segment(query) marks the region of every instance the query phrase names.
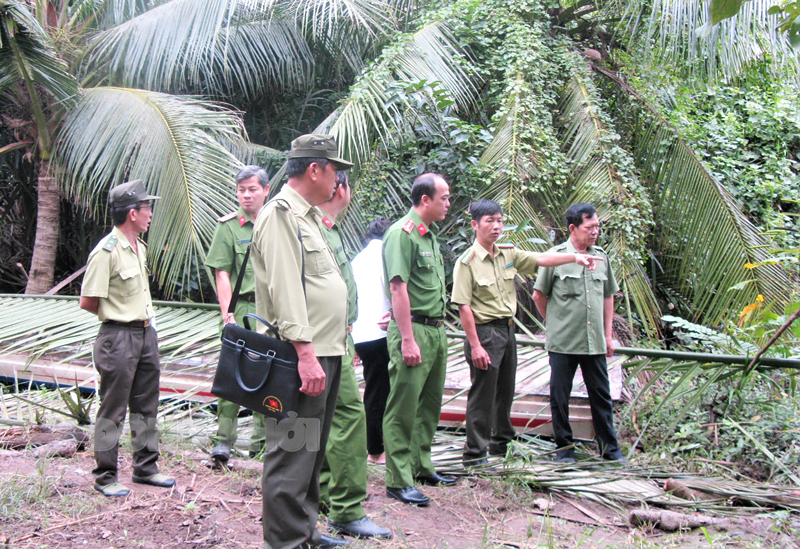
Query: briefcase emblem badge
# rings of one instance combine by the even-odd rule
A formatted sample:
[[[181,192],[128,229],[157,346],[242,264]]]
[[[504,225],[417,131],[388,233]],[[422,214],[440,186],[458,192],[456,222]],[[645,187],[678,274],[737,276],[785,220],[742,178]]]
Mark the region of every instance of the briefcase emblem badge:
[[[258,361],[261,357],[260,355],[251,351],[246,351],[247,356],[252,360],[254,361]]]
[[[274,396],[267,396],[264,400],[262,404],[267,409],[271,412],[283,412],[283,407],[282,403],[280,399]]]

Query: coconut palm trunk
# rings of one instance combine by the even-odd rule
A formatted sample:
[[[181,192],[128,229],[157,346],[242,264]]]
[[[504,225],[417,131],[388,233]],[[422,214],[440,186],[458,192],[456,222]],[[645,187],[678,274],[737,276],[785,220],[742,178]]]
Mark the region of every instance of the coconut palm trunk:
[[[55,178],[50,173],[50,160],[41,160],[39,164],[37,214],[36,234],[29,276],[26,290],[26,294],[43,294],[53,287],[54,281],[54,270],[59,232],[60,208],[60,196]]]

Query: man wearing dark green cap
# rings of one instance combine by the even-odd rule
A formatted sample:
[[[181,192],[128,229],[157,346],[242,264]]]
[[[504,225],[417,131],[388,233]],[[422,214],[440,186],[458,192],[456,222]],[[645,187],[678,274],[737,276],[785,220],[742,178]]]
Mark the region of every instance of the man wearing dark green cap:
[[[218,222],[206,260],[206,266],[214,269],[217,295],[222,315],[222,324],[233,322],[243,326],[244,315],[255,312],[255,280],[251,261],[244,265],[244,272],[235,310],[230,309],[233,291],[243,266],[245,255],[251,241],[254,223],[269,193],[268,175],[260,166],[247,166],[238,171],[235,180],[239,210],[219,218]],[[221,398],[217,402],[218,431],[213,440],[215,444],[210,456],[213,466],[222,468],[229,458],[237,437],[239,405]],[[249,454],[253,458],[262,451],[265,441],[265,430],[264,415],[253,413],[253,432],[250,439]]]
[[[299,356],[298,370],[302,383],[296,417],[281,420],[277,426],[275,440],[269,440],[265,451],[262,484],[263,512],[262,517],[265,548],[284,549],[300,547],[333,547],[346,544],[345,540],[321,535],[316,529],[319,510],[319,476],[335,407],[341,370],[341,359],[347,350],[347,288],[332,251],[322,235],[320,226],[323,215],[317,206],[331,198],[335,192],[336,171],[349,169],[353,164],[339,157],[336,142],[331,136],[311,134],[296,138],[289,153],[286,171],[288,180],[278,194],[264,206],[255,224],[251,252],[256,281],[256,307],[258,315],[277,327],[280,337],[292,343]],[[296,452],[297,444],[296,436],[304,436],[304,445]]]
[[[431,459],[431,444],[439,420],[446,369],[447,343],[443,324],[446,300],[444,263],[436,237],[431,231],[431,223],[445,219],[449,206],[449,186],[442,176],[437,174],[423,174],[415,179],[411,191],[412,207],[407,215],[392,225],[384,235],[383,252],[386,292],[392,303],[392,316],[387,333],[390,362],[389,368],[390,392],[386,405],[383,428],[386,454],[386,496],[411,505],[428,506],[430,499],[415,487],[416,482],[427,485],[451,485],[456,482],[454,478],[442,476],[435,471]]]
[[[126,496],[130,491],[118,479],[117,465],[119,438],[123,428],[126,411],[130,408],[130,424],[133,452],[133,482],[164,487],[174,487],[175,480],[159,473],[156,463],[159,456],[157,422],[160,366],[157,336],[153,323],[154,311],[150,294],[146,261],[146,243],[137,237],[148,230],[152,217],[152,201],[161,197],[148,194],[142,181],[136,180],[116,186],[109,193],[114,229],[90,252],[80,298],[80,307],[98,316],[102,323],[93,350],[94,364],[100,375],[100,393],[101,403],[96,419],[94,444],[96,464],[94,488],[107,496]]]

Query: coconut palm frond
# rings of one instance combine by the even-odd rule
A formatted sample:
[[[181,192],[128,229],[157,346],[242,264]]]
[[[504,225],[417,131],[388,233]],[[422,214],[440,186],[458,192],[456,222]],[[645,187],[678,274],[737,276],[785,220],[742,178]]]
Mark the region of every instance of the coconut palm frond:
[[[200,75],[201,80],[192,80],[191,83],[215,95],[242,95],[249,100],[255,100],[269,92],[303,89],[312,79],[313,55],[299,27],[292,21],[272,19],[264,21],[251,21],[235,24],[220,33],[214,45],[211,69]]]
[[[396,80],[399,73],[406,80],[440,82],[457,100],[470,101],[471,95],[466,91],[475,89],[462,65],[464,61],[447,42],[443,45],[441,41],[446,39],[445,33],[439,29],[443,24],[439,22],[434,22],[413,34],[400,37],[390,50],[385,51],[379,61],[366,69],[351,88],[350,93],[339,108],[317,127],[316,132],[332,134],[336,137],[341,153],[358,165],[369,160],[374,155],[373,144],[376,139],[385,144],[389,144],[405,131],[407,119],[404,109],[411,106],[393,103],[387,95],[387,86]]]
[[[533,157],[534,147],[524,139],[524,131],[535,121],[522,100],[522,95],[530,93],[523,80],[521,75],[517,75],[516,85],[511,88],[515,90],[507,97],[505,106],[495,117],[494,122],[496,126],[492,141],[480,157],[480,163],[490,167],[496,175],[490,183],[481,193],[480,197],[492,198],[502,204],[509,223],[519,225],[524,223],[533,233],[533,237],[549,242],[548,229],[544,224],[526,193],[526,183],[541,178],[541,171]],[[559,188],[554,185],[537,188],[542,204],[560,204],[563,200]],[[530,246],[517,242],[529,250]]]
[[[572,76],[565,89],[559,105],[559,123],[565,155],[573,164],[573,191],[566,204],[588,202],[596,206],[607,233],[608,251],[615,260],[615,270],[622,289],[628,313],[636,311],[646,333],[651,336],[656,336],[661,312],[651,286],[642,266],[645,238],[652,226],[652,210],[648,194],[633,170],[633,158],[618,145],[620,137],[615,131],[583,60],[572,54]]]
[[[217,41],[224,32],[235,11],[237,0],[207,0],[200,2],[189,0],[174,0],[159,5],[100,34],[91,42],[81,67],[83,73],[102,67],[110,83],[119,83],[125,86],[153,89],[182,89],[184,82],[201,82],[212,69]]]
[[[455,101],[454,109],[458,110],[468,107],[475,102],[477,91],[475,77],[470,77],[467,70],[471,64],[470,60],[462,53],[463,49],[458,47],[456,40],[450,35],[448,20],[440,19],[417,30],[412,36],[412,47],[399,51],[395,61],[395,69],[402,79],[415,81],[440,82],[450,93]]]
[[[751,0],[743,3],[738,15],[712,26],[707,2],[700,0],[659,0],[650,4],[639,0],[622,0],[622,24],[631,43],[656,44],[656,48],[647,47],[644,51],[652,51],[654,56],[662,62],[672,63],[685,68],[693,74],[714,79],[718,76],[728,79],[741,75],[746,67],[756,60],[765,59],[771,64],[776,73],[787,70],[794,74],[796,79],[800,78],[800,62],[794,52],[785,33],[779,30],[779,16],[767,13],[774,4],[773,0]],[[611,12],[620,8],[615,1],[605,8]]]
[[[390,15],[393,11],[386,0],[293,0],[289,3],[288,10],[295,12],[295,19],[299,21],[304,31],[320,42],[326,42],[336,35],[339,28],[346,27],[362,29],[374,35],[386,34],[394,30],[394,23]]]
[[[245,165],[257,165],[265,169],[270,176],[274,175],[286,161],[286,153],[273,148],[244,141],[234,142],[230,142],[220,141],[230,153]]]
[[[36,360],[45,354],[61,362],[90,357],[100,323],[97,316],[81,309],[77,297],[51,296],[0,296],[0,344],[3,355],[26,354],[28,362]],[[220,316],[218,306],[213,305],[154,302],[162,361],[167,362],[176,357],[184,360],[219,350]]]
[[[737,312],[761,295],[767,300],[783,304],[787,302],[790,282],[784,271],[777,265],[760,264],[768,258],[768,250],[775,247],[741,212],[741,208],[720,182],[715,179],[668,122],[633,90],[608,71],[595,67],[616,85],[616,107],[635,117],[632,147],[635,164],[649,187],[654,212],[655,230],[652,239],[654,251],[664,272],[663,276],[650,281],[658,292],[661,286],[685,298],[691,310],[692,320],[715,324],[726,315]]]
[[[155,205],[152,225],[146,237],[149,243],[149,262],[169,294],[179,285],[185,283],[192,272],[199,272],[214,231],[216,217],[229,209],[232,192],[232,178],[241,163],[220,144],[221,140],[235,142],[243,140],[243,132],[238,117],[212,103],[189,98],[182,98],[140,90],[113,88],[95,88],[87,91],[81,102],[70,112],[58,137],[56,154],[60,164],[60,181],[74,199],[94,209],[105,210],[104,198],[109,187],[125,180],[142,179],[150,192],[162,197]]]
[[[0,94],[16,82],[22,81],[40,86],[57,101],[64,102],[73,101],[78,92],[77,81],[70,75],[67,65],[57,54],[55,48],[49,35],[41,26],[28,7],[28,3],[18,0],[3,0],[0,4]]]

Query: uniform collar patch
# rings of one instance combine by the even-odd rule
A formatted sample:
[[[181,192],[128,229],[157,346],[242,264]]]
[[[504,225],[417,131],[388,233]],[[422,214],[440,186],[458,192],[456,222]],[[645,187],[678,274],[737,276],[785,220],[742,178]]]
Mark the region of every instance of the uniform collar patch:
[[[331,229],[333,225],[333,223],[325,214],[322,219],[323,224],[329,229]]]
[[[246,217],[243,213],[240,217],[239,215],[238,221],[240,225],[240,226],[244,226],[246,223],[247,222]]]
[[[417,228],[418,231],[421,236],[424,236],[428,231],[429,230],[425,227],[424,223],[420,223]]]

